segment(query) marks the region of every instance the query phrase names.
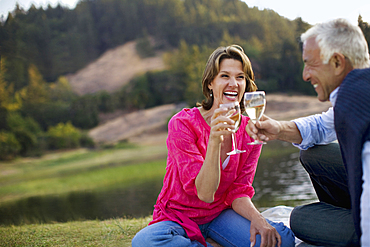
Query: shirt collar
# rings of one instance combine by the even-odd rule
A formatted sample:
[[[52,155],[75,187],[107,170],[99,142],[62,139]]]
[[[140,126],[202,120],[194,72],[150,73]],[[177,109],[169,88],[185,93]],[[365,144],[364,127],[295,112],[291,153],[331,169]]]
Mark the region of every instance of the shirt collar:
[[[332,91],[330,95],[329,100],[331,103],[334,108],[336,102],[338,90],[339,90],[339,85],[337,88]]]

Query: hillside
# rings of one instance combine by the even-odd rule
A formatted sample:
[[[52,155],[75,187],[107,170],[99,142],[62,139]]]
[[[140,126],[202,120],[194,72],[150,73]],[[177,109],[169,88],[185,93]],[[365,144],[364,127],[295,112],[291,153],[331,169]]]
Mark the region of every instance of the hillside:
[[[160,52],[154,57],[145,58],[143,59],[137,54],[135,46],[136,46],[136,42],[132,41],[125,44],[109,50],[104,53],[97,59],[84,68],[73,74],[68,75],[67,77],[73,90],[80,95],[97,92],[103,90],[110,92],[112,92],[120,88],[126,84],[137,75],[154,70],[163,70],[165,67],[162,57],[162,53]]]
[[[162,133],[166,131],[166,127],[168,119],[176,112],[180,110],[184,106],[182,105],[169,104],[135,112],[121,115],[89,131],[89,135],[93,138],[95,142],[100,143],[115,143],[120,141],[129,139],[144,135],[151,135],[155,133]]]

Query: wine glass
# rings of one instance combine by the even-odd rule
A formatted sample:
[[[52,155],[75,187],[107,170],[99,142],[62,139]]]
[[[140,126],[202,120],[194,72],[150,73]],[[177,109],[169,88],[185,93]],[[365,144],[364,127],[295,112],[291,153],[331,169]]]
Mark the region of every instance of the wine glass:
[[[236,146],[236,142],[235,133],[240,122],[241,118],[241,114],[239,102],[231,102],[233,103],[220,104],[219,106],[223,108],[227,108],[228,112],[224,115],[234,121],[235,121],[235,128],[236,129],[232,130],[232,140],[233,150],[227,153],[227,155],[231,155],[247,152],[244,150],[238,150]]]
[[[265,91],[258,91],[254,92],[246,92],[244,95],[244,102],[245,110],[251,121],[255,124],[260,119],[264,112],[266,103],[265,95]],[[267,143],[257,140],[253,141],[255,142],[249,143],[248,144],[248,145],[252,145],[265,144]]]

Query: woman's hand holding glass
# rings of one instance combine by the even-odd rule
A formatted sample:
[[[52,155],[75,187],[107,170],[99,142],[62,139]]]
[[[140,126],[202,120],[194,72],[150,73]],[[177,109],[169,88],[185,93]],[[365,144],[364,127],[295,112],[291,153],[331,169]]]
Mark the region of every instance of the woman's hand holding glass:
[[[222,142],[224,139],[223,135],[230,135],[235,128],[235,122],[225,115],[229,112],[229,110],[225,108],[219,108],[217,109],[216,109],[211,119],[211,123],[210,126],[211,128],[210,139],[217,139],[218,142]]]
[[[231,102],[233,103],[221,104],[220,103],[220,108],[228,109],[227,110],[227,112],[223,115],[234,121],[234,128],[230,129],[229,129],[232,133],[232,142],[233,150],[227,153],[228,155],[232,155],[245,152],[245,150],[238,150],[237,147],[236,139],[235,134],[240,123],[241,117],[241,113],[240,106],[238,102]]]

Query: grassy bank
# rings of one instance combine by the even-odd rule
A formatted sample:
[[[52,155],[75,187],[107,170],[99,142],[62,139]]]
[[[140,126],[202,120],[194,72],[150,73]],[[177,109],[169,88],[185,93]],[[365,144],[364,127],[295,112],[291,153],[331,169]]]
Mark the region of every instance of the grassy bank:
[[[138,231],[149,223],[151,216],[138,219],[121,219],[123,218],[100,221],[88,221],[63,223],[45,224],[39,224],[16,226],[0,227],[0,246],[84,246],[122,246],[126,247],[131,246],[131,240]]]
[[[117,187],[122,188],[131,184],[131,186],[144,180],[150,180],[152,177],[163,176],[164,172],[166,152],[166,146],[157,146],[140,147],[132,146],[118,146],[113,148],[100,150],[92,150],[82,149],[50,154],[38,159],[27,158],[18,160],[11,162],[4,162],[0,163],[0,204],[6,202],[13,201],[33,196],[42,196],[56,194],[64,194],[79,191],[93,190],[95,191],[113,189]]]
[[[137,146],[125,143],[113,147],[97,150],[82,149],[51,153],[39,158],[24,158],[9,162],[0,162],[0,207],[33,197],[45,197],[49,195],[61,195],[81,191],[104,191],[117,188],[124,188],[162,177],[165,171],[165,159],[167,152],[165,145],[149,146]],[[131,246],[131,240],[138,230],[147,225],[151,218],[151,216],[135,219],[116,218],[109,220],[96,220],[74,221],[62,223],[55,222],[48,224],[43,223],[37,224],[27,224],[4,226],[0,226],[0,246]]]

